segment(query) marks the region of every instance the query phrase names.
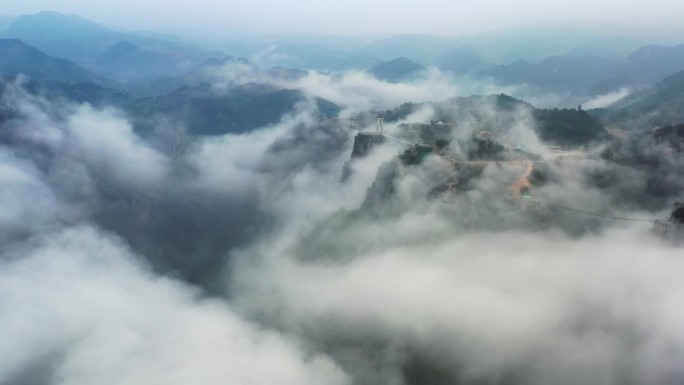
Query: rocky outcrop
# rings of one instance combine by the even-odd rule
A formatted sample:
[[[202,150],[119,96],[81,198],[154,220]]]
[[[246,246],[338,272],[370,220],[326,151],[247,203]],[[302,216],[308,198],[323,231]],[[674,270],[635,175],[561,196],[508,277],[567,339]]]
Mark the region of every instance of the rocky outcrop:
[[[384,143],[385,139],[382,135],[371,133],[358,133],[355,138],[354,144],[351,157],[354,159],[358,158],[362,158],[368,155],[374,147],[383,143]]]
[[[384,163],[380,168],[372,185],[368,190],[364,201],[361,207],[362,212],[382,207],[395,193],[395,180],[400,176],[400,164],[396,157],[392,160]]]

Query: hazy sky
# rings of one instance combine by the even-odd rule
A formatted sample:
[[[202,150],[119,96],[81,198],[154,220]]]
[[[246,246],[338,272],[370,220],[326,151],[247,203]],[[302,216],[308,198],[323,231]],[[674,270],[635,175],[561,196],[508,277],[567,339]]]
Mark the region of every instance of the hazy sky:
[[[592,28],[603,27],[609,32],[645,36],[675,36],[683,31],[680,20],[684,12],[684,2],[672,0],[580,0],[566,1],[530,0],[503,1],[497,0],[428,0],[407,2],[384,0],[250,0],[189,0],[3,0],[0,6],[0,14],[22,14],[50,10],[77,14],[109,25],[132,29],[143,29],[183,33],[246,30],[270,33],[293,32],[316,32],[341,34],[427,33],[454,35],[505,29],[533,24],[569,24]]]

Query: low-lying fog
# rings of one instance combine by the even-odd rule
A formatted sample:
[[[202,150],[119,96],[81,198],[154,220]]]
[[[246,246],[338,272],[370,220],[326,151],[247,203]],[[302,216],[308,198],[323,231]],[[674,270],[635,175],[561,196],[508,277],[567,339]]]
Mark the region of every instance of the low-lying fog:
[[[556,212],[543,220],[507,202],[506,188],[526,170],[518,164],[488,164],[469,182],[472,188],[447,198],[428,199],[432,188],[449,177],[450,160],[433,155],[417,166],[398,165],[397,176],[388,182],[393,193],[378,203],[368,196],[403,145],[389,140],[364,158],[350,160],[354,133],[348,133],[346,118],[407,102],[433,101],[474,92],[433,73],[412,84],[389,84],[358,74],[331,76],[312,73],[286,86],[305,91],[310,98],[280,122],[242,135],[189,137],[184,128],[161,118],[152,133],[138,134],[126,114],[114,108],[96,108],[27,94],[19,80],[5,91],[1,102],[15,114],[3,125],[0,167],[0,375],[1,384],[308,384],[673,384],[684,380],[684,290],[682,248],[651,233],[650,222],[596,220],[573,212]],[[665,185],[678,190],[656,205],[645,192],[650,182],[643,170],[613,163],[600,156],[601,144],[578,157],[556,158],[536,136],[530,115],[516,110],[502,118],[494,107],[483,102],[478,113],[494,122],[495,134],[511,144],[520,143],[553,175],[534,194],[541,199],[592,212],[610,212],[625,218],[665,218],[677,197],[684,158],[679,152],[667,154]],[[452,128],[450,150],[454,157],[467,153],[465,140],[478,130],[478,122],[461,121]],[[324,97],[340,105],[339,120],[321,120],[313,96]],[[597,169],[613,176],[608,186],[598,187],[589,181]],[[428,105],[404,120],[419,123],[431,118]],[[385,124],[391,136],[403,135],[398,123]],[[666,154],[666,149],[653,145],[650,154]],[[361,129],[375,130],[373,119]]]

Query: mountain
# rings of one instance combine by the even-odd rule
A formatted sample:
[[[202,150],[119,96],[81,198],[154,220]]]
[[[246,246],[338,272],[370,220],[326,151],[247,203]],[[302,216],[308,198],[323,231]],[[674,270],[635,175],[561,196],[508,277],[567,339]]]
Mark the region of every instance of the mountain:
[[[215,47],[234,56],[244,57],[262,67],[284,67],[305,70],[312,69],[326,71],[365,70],[382,61],[370,55],[357,52],[357,48],[365,44],[365,40],[350,37],[323,35],[298,34],[267,37],[256,37],[241,39],[233,39],[210,43]]]
[[[379,40],[372,42],[357,52],[361,54],[379,58],[385,60],[390,60],[397,57],[405,57],[420,64],[427,65],[434,63],[443,54],[451,49],[455,48],[459,44],[454,39],[426,34],[405,34]]]
[[[245,71],[246,76],[267,75],[272,79],[301,76],[301,72],[280,68],[262,70],[246,60],[238,58],[228,58],[209,60],[203,65],[206,72],[198,71],[184,77],[168,78],[166,83],[149,85],[149,91],[154,97],[136,98],[136,93],[123,91],[119,84],[94,74],[69,61],[52,57],[16,39],[0,39],[0,74],[8,78],[0,78],[3,85],[10,81],[21,73],[30,78],[22,84],[28,92],[43,95],[50,100],[64,99],[77,103],[88,103],[97,107],[114,106],[125,111],[135,123],[136,129],[141,130],[151,129],[158,123],[155,119],[161,115],[184,124],[193,135],[210,135],[228,133],[241,133],[270,124],[277,123],[283,116],[294,111],[297,104],[308,100],[301,91],[286,89],[260,84],[222,84],[219,88],[211,85],[213,71],[222,71],[231,65]],[[319,99],[318,104],[322,112],[337,108],[332,103]],[[134,48],[127,45],[121,48],[121,56],[131,51],[136,54]],[[169,93],[163,89],[174,89]]]
[[[245,58],[229,56],[209,59],[197,69],[179,76],[166,76],[130,87],[129,91],[136,97],[158,96],[166,94],[184,86],[196,87],[204,83],[233,86],[257,81],[264,82],[293,81],[307,75],[307,71],[281,67],[261,68]]]
[[[52,81],[79,82],[92,82],[109,86],[116,86],[115,83],[92,73],[73,63],[67,60],[57,58],[50,56],[31,46],[17,39],[0,39],[0,74],[7,76],[14,76],[22,74],[36,81]]]
[[[53,56],[67,59],[82,65],[88,65],[93,57],[97,56],[108,44],[112,44],[121,39],[121,35],[98,24],[75,15],[66,15],[54,12],[43,12],[33,15],[24,15],[17,18],[3,34],[4,37],[20,39]]]
[[[609,109],[595,111],[591,112],[610,125],[629,130],[646,130],[673,124],[684,123],[684,69],[658,82],[652,86],[641,89],[618,102]]]
[[[425,67],[404,57],[400,57],[390,61],[379,64],[371,68],[368,72],[378,79],[393,82],[400,82],[414,77],[425,70]]]
[[[159,77],[170,74],[179,74],[191,67],[204,61],[211,57],[214,53],[206,52],[194,44],[177,39],[164,39],[149,33],[138,35],[115,31],[91,21],[75,15],[69,15],[53,12],[42,12],[37,14],[21,16],[15,20],[3,34],[3,37],[19,39],[50,55],[69,60],[93,72],[123,81],[138,80],[142,75]],[[162,69],[161,75],[156,73]]]
[[[643,47],[638,49],[626,57],[624,61],[618,69],[617,73],[623,76],[632,78],[641,83],[651,83],[662,79],[667,76],[684,69],[684,44],[673,46],[662,46],[652,45]]]
[[[588,88],[586,92],[586,96],[591,97],[598,97],[609,94],[617,92],[624,89],[629,89],[637,87],[636,81],[628,77],[611,77],[599,81]]]
[[[551,55],[563,55],[570,51],[575,55],[622,57],[639,46],[631,39],[604,37],[589,33],[571,33],[547,28],[540,29],[455,37],[448,37],[425,34],[406,34],[370,41],[361,38],[324,35],[299,34],[227,40],[211,43],[217,48],[236,56],[246,57],[262,66],[281,66],[305,69],[315,69],[336,71],[348,69],[366,70],[375,65],[401,56],[425,66],[437,65],[457,75],[490,63],[505,64],[520,60],[537,61]]]
[[[179,59],[174,53],[142,48],[128,41],[121,41],[112,46],[101,56],[96,59],[94,67],[99,71],[117,80],[124,82],[133,82],[141,80],[166,76],[171,76],[189,71],[196,66],[189,60],[185,60]]]
[[[281,88],[266,84],[248,83],[249,84],[216,87],[208,83],[192,86],[182,86],[171,92],[148,97],[138,97],[126,90],[110,88],[93,82],[88,76],[79,76],[88,72],[62,59],[54,59],[58,64],[67,63],[76,73],[54,71],[56,76],[42,76],[43,72],[38,72],[38,77],[21,82],[18,86],[30,94],[39,95],[50,101],[62,100],[79,104],[86,103],[98,108],[113,107],[125,112],[137,131],[144,134],[152,131],[158,127],[160,121],[172,121],[186,128],[188,133],[193,136],[218,135],[229,133],[238,134],[248,132],[258,128],[277,123],[288,114],[297,112],[297,105],[311,100],[301,91]],[[329,101],[319,98],[313,98],[320,115],[330,111],[336,111],[340,108]],[[9,87],[15,87],[13,76],[0,77],[0,95]],[[0,105],[0,122],[13,113]],[[5,56],[0,48],[0,67]],[[0,40],[0,46],[6,41]]]
[[[562,56],[550,56],[537,63],[532,63],[525,61],[520,61],[506,65],[496,66],[477,71],[477,78],[490,78],[499,84],[510,85],[524,84],[538,88],[545,91],[558,92],[577,92],[586,90],[609,76],[611,70],[620,63],[614,59],[596,56],[581,56],[566,55]]]

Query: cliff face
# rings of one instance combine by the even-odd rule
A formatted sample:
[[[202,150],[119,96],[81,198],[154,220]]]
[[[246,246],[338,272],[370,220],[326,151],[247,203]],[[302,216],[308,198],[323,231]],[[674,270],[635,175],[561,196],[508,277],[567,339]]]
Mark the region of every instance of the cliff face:
[[[394,195],[395,189],[394,183],[400,174],[400,163],[396,158],[384,163],[379,169],[376,178],[371,186],[367,191],[365,199],[361,207],[361,211],[366,211],[381,207]]]
[[[679,224],[684,225],[684,205],[680,205],[675,208],[672,212],[670,218],[671,221],[676,223]]]
[[[383,136],[369,133],[358,133],[355,138],[354,144],[351,157],[353,159],[365,157],[369,154],[373,147],[380,144],[384,143],[385,139]]]

